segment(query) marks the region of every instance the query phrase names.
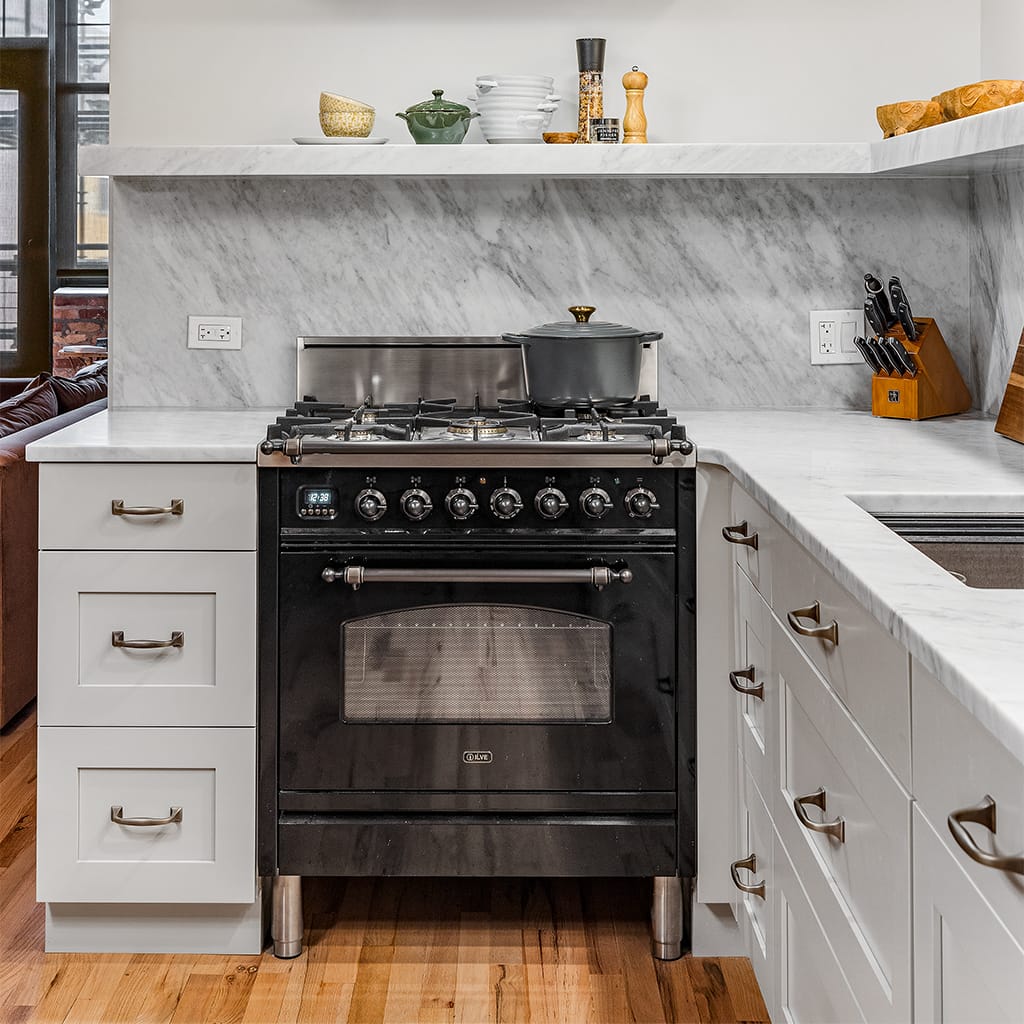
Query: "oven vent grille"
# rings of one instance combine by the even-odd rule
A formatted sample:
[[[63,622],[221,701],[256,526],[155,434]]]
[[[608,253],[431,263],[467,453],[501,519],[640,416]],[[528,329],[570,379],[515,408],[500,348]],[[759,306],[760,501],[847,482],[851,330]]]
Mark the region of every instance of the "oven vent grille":
[[[492,605],[446,605],[408,609],[350,620],[342,625],[342,716],[347,722],[434,723],[598,723],[611,721],[611,626],[601,620],[539,608]]]

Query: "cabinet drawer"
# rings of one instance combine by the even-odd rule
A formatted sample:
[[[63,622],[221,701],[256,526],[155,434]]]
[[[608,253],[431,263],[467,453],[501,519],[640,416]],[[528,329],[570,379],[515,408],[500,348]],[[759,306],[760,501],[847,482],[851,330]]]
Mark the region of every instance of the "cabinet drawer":
[[[256,556],[253,552],[166,553],[72,552],[44,551],[39,555],[39,721],[41,725],[215,725],[250,726],[255,725]],[[172,646],[131,647],[141,642]]]
[[[41,902],[154,903],[250,903],[255,897],[255,729],[150,729],[40,728],[38,742],[38,818],[37,897]],[[180,820],[163,825],[119,824],[112,821],[112,808],[121,808],[122,818],[161,819],[180,807]]]
[[[788,534],[778,539],[772,606],[790,639],[808,656],[842,700],[906,788],[910,783],[910,733],[909,658],[902,646],[799,545]],[[797,628],[826,628],[835,624],[836,644],[829,639],[800,635]],[[807,609],[818,603],[820,627],[808,615],[792,620],[791,613]]]
[[[920,1024],[1018,1024],[1024,1016],[1024,950],[1006,928],[1009,918],[999,919],[960,867],[963,858],[955,858],[916,807],[914,813],[914,836],[915,1020]]]
[[[979,822],[963,824],[972,842],[986,854],[1024,856],[1024,767],[981,725],[953,695],[915,660],[912,664],[914,749],[913,782],[919,807],[963,871],[1007,924],[1019,944],[1024,945],[1024,874],[978,864],[955,841],[947,820],[951,812],[980,804],[986,796],[995,801],[995,835]]]
[[[773,632],[771,611],[742,570],[734,566],[735,623],[734,628],[734,662],[727,684],[734,701],[738,740],[745,763],[758,785],[770,800],[776,784],[778,757],[776,743],[775,710],[777,706],[777,689],[775,677],[771,670],[772,662],[771,645]],[[738,688],[754,691],[745,694]]]
[[[734,481],[731,489],[730,512],[730,523],[726,524],[725,537],[729,541],[735,562],[748,576],[762,595],[770,602],[772,594],[772,565],[777,527],[769,514]]]
[[[254,465],[224,464],[79,464],[41,463],[39,476],[39,548],[44,549],[256,550],[256,478]],[[168,509],[162,514],[132,514],[140,509]],[[122,502],[122,514],[114,514],[114,502]]]
[[[772,1019],[797,1024],[875,1024],[875,1019],[861,1010],[844,973],[841,959],[830,944],[777,834],[775,834],[774,864],[776,931],[778,962],[778,1001],[775,1006],[769,1005]]]
[[[777,649],[780,695],[781,785],[776,795],[775,822],[813,907],[832,943],[862,1010],[875,1022],[908,1020],[911,1010],[910,799],[849,716],[800,651],[780,635]],[[823,790],[824,809],[804,801],[798,811],[793,802]],[[822,823],[834,823],[834,834],[825,834],[810,827]]]

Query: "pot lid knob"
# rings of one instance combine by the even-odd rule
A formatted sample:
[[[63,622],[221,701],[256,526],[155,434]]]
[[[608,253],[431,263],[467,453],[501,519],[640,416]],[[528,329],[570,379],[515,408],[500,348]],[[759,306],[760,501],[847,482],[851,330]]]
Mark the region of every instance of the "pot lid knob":
[[[582,305],[576,306],[568,307],[568,311],[573,315],[577,323],[588,323],[591,317],[596,310],[596,307]]]

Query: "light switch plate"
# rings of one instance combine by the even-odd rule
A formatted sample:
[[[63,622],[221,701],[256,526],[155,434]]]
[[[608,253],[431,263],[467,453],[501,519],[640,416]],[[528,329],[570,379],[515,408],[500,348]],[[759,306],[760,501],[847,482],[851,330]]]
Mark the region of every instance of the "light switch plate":
[[[862,356],[853,343],[853,338],[865,336],[864,309],[842,310],[810,310],[809,316],[810,362],[815,365],[824,364],[855,363],[862,362]]]
[[[189,315],[187,341],[188,348],[226,350],[242,348],[242,318],[225,316],[204,316]]]

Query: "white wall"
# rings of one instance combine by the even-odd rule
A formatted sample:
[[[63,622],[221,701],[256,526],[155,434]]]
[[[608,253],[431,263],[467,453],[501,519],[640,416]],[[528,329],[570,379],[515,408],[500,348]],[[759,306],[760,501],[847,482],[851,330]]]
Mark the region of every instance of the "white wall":
[[[1024,0],[981,0],[981,64],[980,79],[1024,79]]]
[[[607,36],[606,114],[622,115],[621,74],[636,63],[651,76],[646,103],[651,141],[851,141],[877,137],[874,106],[902,99],[923,98],[978,78],[982,4],[1016,9],[1024,0],[717,0],[713,3],[673,0],[517,0],[491,5],[485,0],[209,0],[112,0],[111,134],[114,144],[232,144],[286,141],[292,136],[318,133],[317,104],[321,88],[351,95],[373,104],[379,113],[375,133],[408,142],[405,125],[393,115],[439,87],[463,101],[478,73],[531,72],[554,74],[565,100],[553,128],[575,128],[576,36]],[[993,28],[990,54],[1006,41]],[[475,126],[468,141],[482,140]]]

